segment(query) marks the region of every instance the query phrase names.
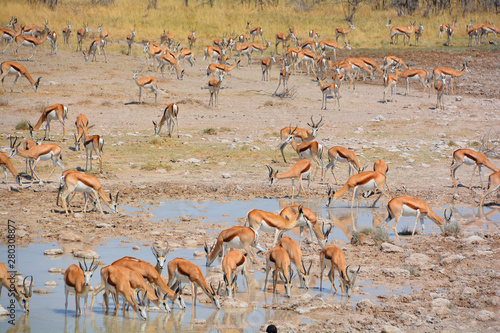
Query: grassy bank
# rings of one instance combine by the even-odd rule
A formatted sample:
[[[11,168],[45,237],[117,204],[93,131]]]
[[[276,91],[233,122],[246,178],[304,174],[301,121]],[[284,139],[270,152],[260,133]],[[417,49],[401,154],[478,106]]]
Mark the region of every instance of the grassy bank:
[[[312,28],[320,32],[320,39],[334,39],[336,26],[347,27],[341,5],[321,4],[307,9],[282,5],[276,8],[270,7],[260,10],[254,6],[228,0],[215,1],[214,7],[200,6],[193,1],[189,8],[184,6],[184,2],[177,0],[166,0],[159,2],[158,9],[147,10],[147,1],[117,0],[111,6],[91,5],[89,1],[75,0],[67,0],[59,4],[55,10],[51,10],[44,6],[29,6],[26,1],[12,1],[2,0],[3,19],[0,25],[5,26],[12,15],[18,18],[20,24],[41,24],[48,19],[50,27],[60,33],[69,21],[73,26],[73,33],[70,43],[76,43],[76,31],[83,23],[88,22],[92,33],[97,35],[97,23],[103,23],[110,36],[110,41],[123,41],[131,28],[137,31],[136,41],[149,40],[158,40],[164,29],[174,34],[175,38],[183,44],[187,44],[187,36],[192,29],[198,32],[198,48],[209,44],[211,39],[233,33],[237,34],[244,33],[247,21],[264,29],[264,38],[274,43],[276,32],[286,32],[289,26],[295,26],[303,40],[308,40],[307,32]],[[419,48],[428,48],[443,44],[446,38],[438,39],[439,24],[451,22],[452,15],[445,13],[425,18],[420,14],[404,17],[398,17],[394,9],[376,10],[369,4],[361,4],[353,21],[356,29],[347,36],[353,47],[372,48],[387,47],[389,43],[389,29],[384,26],[391,17],[393,25],[408,25],[411,20],[424,25],[424,34],[420,42]],[[466,25],[471,19],[475,22],[491,22],[495,17],[494,13],[484,13],[459,15],[454,41],[454,45],[467,45]]]

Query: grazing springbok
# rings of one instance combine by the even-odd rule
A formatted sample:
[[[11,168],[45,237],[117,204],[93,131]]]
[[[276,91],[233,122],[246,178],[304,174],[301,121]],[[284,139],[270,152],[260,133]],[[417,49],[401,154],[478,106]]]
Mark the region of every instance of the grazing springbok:
[[[68,111],[68,107],[61,104],[54,104],[56,105],[49,106],[44,109],[37,123],[33,127],[29,121],[28,123],[30,134],[32,141],[36,136],[42,124],[46,121],[45,133],[45,137],[47,137],[47,130],[48,132],[48,137],[50,141],[50,124],[51,120],[59,120],[63,126],[63,138],[65,135],[65,120],[67,119]]]
[[[179,106],[175,103],[170,103],[165,109],[162,117],[159,124],[153,120],[155,135],[158,136],[161,130],[161,129],[165,122],[167,123],[168,136],[172,137],[171,135],[176,125],[177,127],[177,137],[179,137],[178,118]]]
[[[221,286],[220,281],[217,290],[211,284],[210,286],[204,277],[200,267],[185,259],[181,258],[176,258],[168,263],[168,271],[169,275],[168,284],[170,288],[178,281],[191,284],[191,287],[193,298],[192,306],[196,306],[197,292],[197,288],[200,287],[203,291],[211,300],[213,304],[217,309],[221,310],[220,299],[220,288]]]
[[[401,197],[397,197],[389,201],[387,205],[388,216],[383,223],[380,224],[379,227],[388,223],[393,219],[396,219],[392,227],[398,242],[400,241],[397,229],[397,224],[402,216],[417,216],[413,230],[412,235],[413,237],[418,223],[420,220],[423,229],[425,228],[424,223],[424,218],[426,217],[435,222],[443,233],[444,229],[444,225],[450,221],[452,214],[451,210],[449,217],[444,211],[444,221],[432,210],[424,200],[402,195]]]
[[[338,185],[337,179],[334,173],[334,169],[336,166],[337,162],[344,162],[348,164],[349,168],[349,177],[351,177],[351,169],[356,171],[358,174],[364,170],[364,167],[362,170],[359,160],[356,155],[354,151],[348,149],[340,146],[334,146],[328,150],[328,154],[329,162],[325,169],[325,174],[330,167],[331,171],[337,185]]]
[[[274,169],[268,165],[266,165],[269,171],[269,178],[270,182],[269,186],[271,186],[276,182],[281,179],[292,179],[292,202],[294,197],[294,188],[295,190],[294,182],[297,178],[299,180],[300,186],[298,194],[299,196],[301,189],[305,192],[302,181],[303,178],[308,180],[308,189],[309,189],[312,173],[313,166],[309,160],[305,159],[299,161],[291,167],[288,171],[279,174],[279,170],[274,171]],[[306,192],[306,198],[308,195]]]
[[[329,223],[329,227],[325,229],[325,223],[320,227],[317,217],[309,208],[304,207],[303,210],[304,219],[306,223],[299,221],[295,226],[300,228],[299,244],[301,247],[301,243],[303,235],[303,229],[307,226],[309,229],[311,237],[311,243],[313,243],[312,235],[313,231],[321,248],[323,248],[328,240],[328,237],[332,230],[334,226]],[[290,221],[295,219],[297,214],[298,206],[288,206],[281,211],[280,214],[283,218],[290,220]]]
[[[326,245],[320,252],[320,265],[321,269],[320,276],[320,291],[322,290],[322,286],[323,274],[325,268],[329,268],[328,278],[332,284],[332,287],[330,293],[332,293],[334,288],[336,293],[338,291],[334,283],[335,276],[334,271],[335,269],[339,272],[341,280],[342,290],[347,294],[347,298],[351,296],[352,289],[355,283],[356,278],[360,270],[360,265],[353,275],[349,276],[348,272],[349,266],[346,267],[345,256],[342,250],[338,247],[334,245]]]
[[[470,165],[474,165],[474,167],[469,186],[469,189],[472,189],[472,181],[476,168],[480,169],[479,170],[479,174],[481,183],[481,188],[483,188],[482,175],[481,171],[483,166],[495,172],[500,171],[500,170],[491,163],[483,153],[470,149],[458,149],[453,152],[452,158],[452,162],[450,168],[453,183],[453,187],[457,187],[455,176],[456,170],[463,164]]]
[[[207,255],[206,266],[210,266],[216,258],[220,255],[224,258],[225,256],[225,247],[233,249],[244,249],[250,256],[253,261],[256,258],[250,247],[254,247],[263,252],[268,251],[258,243],[258,235],[257,231],[249,227],[235,226],[228,229],[223,230],[218,236],[215,244],[210,249],[205,242],[204,249]]]
[[[285,293],[286,297],[291,298],[291,292],[293,276],[294,273],[291,267],[291,264],[289,256],[286,250],[282,246],[278,246],[271,249],[267,252],[266,259],[266,273],[264,289],[263,289],[267,294],[267,285],[269,273],[272,268],[274,270],[273,275],[273,293],[277,292],[276,291],[276,287],[278,276],[278,274],[284,283]]]
[[[69,195],[75,191],[89,194],[93,199],[97,201],[97,205],[102,215],[103,213],[102,207],[99,198],[100,197],[113,213],[117,213],[117,203],[119,192],[117,192],[114,201],[111,195],[106,194],[99,180],[94,176],[81,172],[71,172],[64,175],[61,180],[63,184],[62,193],[62,201],[67,217],[68,215]],[[86,204],[85,206],[84,213],[86,212]]]
[[[8,183],[8,178],[7,169],[11,172],[18,186],[21,186],[21,178],[20,176],[14,167],[12,163],[6,154],[0,152],[0,165],[3,169],[5,177],[6,186],[10,192],[11,188]]]
[[[18,79],[20,79],[23,75],[29,81],[33,88],[35,92],[36,92],[39,85],[41,77],[39,77],[36,81],[32,78],[30,74],[24,66],[18,63],[10,61],[5,61],[0,64],[0,69],[1,73],[0,78],[2,85],[3,90],[6,91],[4,85],[4,80],[7,75],[15,75],[14,82],[10,92],[13,92],[14,87]],[[22,86],[22,81],[20,82],[21,88],[21,92],[25,92],[23,91]]]
[[[328,192],[328,198],[327,207],[329,207],[332,202],[336,200],[349,191],[352,190],[351,209],[352,211],[354,202],[356,201],[357,208],[359,204],[358,199],[358,192],[361,192],[378,189],[382,192],[377,199],[373,202],[372,207],[375,207],[376,202],[378,201],[383,193],[388,199],[391,196],[385,191],[384,186],[386,186],[386,176],[383,174],[376,171],[365,171],[358,174],[351,176],[340,190],[335,191],[329,187]]]
[[[29,303],[32,296],[33,290],[33,276],[26,276],[23,281],[23,287],[22,291],[18,286],[17,283],[13,283],[13,278],[4,263],[0,263],[0,297],[1,295],[2,287],[5,287],[9,292],[8,296],[11,297],[13,296],[18,302],[24,312],[29,312],[30,308]],[[31,280],[27,283],[29,278]]]
[[[19,148],[22,142],[20,142],[16,145],[17,140],[17,136],[15,140],[11,145],[11,149],[8,157],[11,158],[17,154],[22,157],[29,160],[34,163],[30,166],[32,172],[34,176],[30,184],[31,186],[36,178],[39,180],[39,184],[43,184],[43,180],[39,177],[35,170],[37,165],[39,161],[43,161],[51,159],[53,162],[53,168],[51,172],[47,178],[45,182],[49,180],[55,170],[56,164],[64,171],[64,165],[61,160],[61,156],[62,148],[55,144],[46,144],[38,145],[26,150]]]
[[[302,288],[309,289],[310,279],[310,272],[312,265],[312,260],[307,270],[303,261],[301,252],[300,247],[298,243],[292,239],[288,237],[282,237],[279,241],[277,245],[283,248],[288,253],[290,260],[295,266],[297,271],[300,278],[300,285]]]
[[[236,283],[237,281],[237,276],[240,272],[244,276],[247,282],[247,286],[249,286],[249,279],[246,267],[248,263],[246,255],[237,250],[231,250],[224,258],[222,262],[223,279],[225,283],[227,296],[230,298],[234,297],[234,294],[237,287]]]

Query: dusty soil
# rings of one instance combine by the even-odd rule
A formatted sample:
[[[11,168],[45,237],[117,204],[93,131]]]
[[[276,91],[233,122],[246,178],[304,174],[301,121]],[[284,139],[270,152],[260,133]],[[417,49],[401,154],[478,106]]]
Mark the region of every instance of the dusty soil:
[[[394,196],[405,194],[426,199],[431,206],[451,205],[476,206],[480,198],[479,178],[474,176],[472,193],[467,187],[472,170],[470,166],[463,166],[457,171],[459,188],[452,188],[449,167],[452,151],[460,147],[478,148],[481,136],[491,130],[500,128],[500,101],[498,97],[499,53],[475,51],[454,54],[419,52],[407,52],[400,54],[403,59],[429,71],[438,66],[457,68],[465,57],[470,57],[471,73],[455,80],[455,93],[444,96],[446,111],[435,110],[436,95],[420,97],[422,87],[411,82],[410,96],[403,96],[404,84],[400,82],[395,103],[381,103],[383,93],[382,80],[358,82],[354,91],[341,87],[341,110],[337,112],[332,100],[328,100],[328,110],[321,110],[321,93],[313,76],[293,75],[288,84],[296,90],[296,97],[282,99],[272,95],[277,85],[278,65],[272,69],[270,82],[261,81],[260,65],[246,66],[232,72],[220,94],[219,108],[207,108],[209,96],[204,76],[207,63],[199,59],[194,68],[186,64],[185,80],[176,80],[175,75],[165,76],[144,70],[141,75],[157,75],[161,91],[156,105],[151,91],[143,91],[144,105],[137,104],[138,91],[130,71],[144,68],[144,57],[118,55],[108,51],[108,62],[85,63],[81,54],[61,47],[58,56],[49,56],[47,49],[37,51],[37,62],[22,62],[34,77],[42,76],[42,83],[37,94],[31,90],[23,77],[24,94],[17,86],[14,92],[0,94],[0,146],[8,152],[8,135],[27,136],[27,132],[14,129],[21,120],[37,121],[44,106],[60,103],[70,106],[64,141],[60,122],[52,122],[53,143],[63,146],[63,158],[66,168],[84,168],[85,153],[72,150],[74,123],[79,112],[86,114],[93,128],[90,133],[102,135],[105,140],[103,174],[95,173],[105,188],[113,193],[120,189],[119,205],[137,206],[172,199],[221,200],[246,200],[256,197],[282,197],[290,194],[290,181],[281,181],[276,186],[268,187],[266,163],[285,171],[291,164],[274,161],[274,150],[279,141],[279,129],[290,124],[306,127],[312,115],[316,121],[322,116],[324,124],[317,138],[327,148],[339,144],[355,150],[364,166],[369,166],[379,157],[391,165],[387,180]],[[353,312],[351,303],[318,305],[316,300],[303,295],[277,307],[299,312],[308,307],[314,311],[306,312],[317,325],[300,324],[291,320],[286,323],[275,323],[284,331],[432,331],[496,331],[498,327],[500,296],[499,233],[497,223],[478,218],[471,220],[456,217],[461,224],[488,223],[488,230],[464,232],[457,238],[438,235],[416,238],[401,245],[401,253],[385,253],[377,246],[335,243],[343,248],[348,262],[359,263],[362,267],[357,281],[374,281],[374,285],[384,285],[396,290],[410,285],[416,288],[410,296],[391,296],[374,301],[360,301]],[[0,191],[0,211],[3,217],[18,220],[18,243],[61,241],[74,237],[79,247],[95,244],[110,236],[162,243],[167,239],[178,246],[202,246],[208,229],[220,230],[221,225],[185,218],[188,223],[150,222],[151,214],[146,211],[133,215],[82,213],[81,196],[74,200],[74,213],[67,217],[55,204],[59,175],[53,175],[48,184],[28,186],[30,177],[25,178],[23,187],[8,193],[4,182]],[[171,102],[179,102],[180,137],[165,138],[166,125],[159,138],[154,139],[151,121],[160,119],[164,107]],[[311,196],[325,197],[326,183],[317,179],[311,183]],[[371,56],[381,64],[384,54],[367,51],[354,51],[349,56]],[[340,182],[347,180],[347,167],[341,164],[336,174]],[[46,178],[51,169],[42,161],[37,172]],[[18,171],[24,170],[24,160],[15,156],[12,161]],[[319,276],[318,255],[314,253],[305,258],[315,260],[315,278]],[[494,208],[498,208],[499,198],[495,193],[488,200]],[[299,160],[287,147],[288,162]],[[10,54],[3,54],[0,61],[14,60]],[[207,128],[217,129],[215,136],[203,132]],[[263,235],[263,244],[270,244],[270,237]],[[7,77],[6,86],[10,88],[13,77]],[[485,168],[483,177],[485,182],[490,171]],[[331,175],[326,179],[337,189]],[[500,166],[500,161],[492,159],[493,165]],[[2,228],[1,235],[5,237],[7,228]],[[468,238],[473,233],[480,238]]]

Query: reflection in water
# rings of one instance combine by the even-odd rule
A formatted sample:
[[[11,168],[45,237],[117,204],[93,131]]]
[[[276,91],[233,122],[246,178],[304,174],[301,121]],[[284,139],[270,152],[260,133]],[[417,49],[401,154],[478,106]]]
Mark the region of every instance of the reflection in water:
[[[259,269],[264,265],[263,260],[249,271],[249,286],[239,278],[240,284],[233,301],[222,300],[222,310],[216,310],[211,303],[202,303],[192,308],[188,301],[188,308],[183,311],[176,308],[170,313],[163,313],[156,311],[148,311],[148,320],[144,321],[134,315],[132,310],[117,314],[112,311],[106,315],[102,309],[102,298],[98,298],[92,312],[87,309],[87,314],[75,318],[74,297],[69,298],[70,307],[66,316],[64,309],[64,283],[62,274],[48,274],[48,269],[52,267],[67,267],[76,262],[68,250],[64,255],[50,258],[42,254],[44,250],[63,245],[55,244],[30,244],[28,248],[17,248],[18,263],[16,269],[27,275],[34,275],[35,289],[44,288],[44,283],[54,279],[59,285],[52,290],[50,294],[34,294],[31,300],[31,311],[29,315],[23,314],[17,303],[17,325],[9,328],[6,320],[0,321],[0,330],[10,332],[28,332],[32,330],[38,332],[138,332],[146,331],[203,332],[211,331],[230,332],[254,332],[269,321],[278,322],[285,320],[295,324],[310,322],[307,318],[290,311],[277,311],[264,307],[267,304],[284,302],[283,283],[278,283],[278,294],[264,293],[262,290],[265,274]],[[321,219],[335,223],[330,239],[349,241],[352,236],[353,222],[360,228],[368,226],[375,227],[383,221],[387,215],[385,204],[375,209],[364,207],[355,210],[353,220],[348,202],[335,202],[334,207],[326,208],[324,200],[307,200],[300,196],[295,202],[307,206]],[[292,203],[290,200],[258,199],[252,201],[220,203],[213,202],[203,203],[200,209],[196,203],[178,203],[168,205],[182,207],[180,215],[200,216],[213,222],[231,222],[230,226],[235,224],[235,219],[246,216],[247,212],[254,208],[270,211],[277,211]],[[319,293],[319,277],[312,275],[309,291],[298,287],[300,282],[295,279],[291,297],[296,297],[304,293],[322,297],[328,303],[339,303],[349,307],[354,307],[357,301],[369,297],[375,300],[378,295],[410,294],[414,291],[411,286],[396,290],[382,286],[373,286],[371,281],[358,281],[357,286],[361,291],[358,295],[355,289],[350,301],[341,293],[334,295],[327,293]],[[151,244],[142,244],[128,240],[111,239],[100,244],[92,244],[91,248],[101,255],[101,260],[108,264],[124,256],[132,256],[152,263],[155,259],[147,248]],[[482,218],[477,209],[451,207],[457,220],[465,227],[469,229],[485,228],[497,230],[500,217],[499,210],[485,208],[486,219]],[[193,257],[193,250],[178,249],[169,253],[167,261],[177,257],[186,258],[201,267],[205,276],[215,275],[216,279],[221,278],[220,266],[207,269],[205,265],[205,258]],[[414,218],[402,219],[400,229],[409,225],[413,226]],[[175,219],[176,215],[161,211],[162,216]],[[99,275],[94,275],[92,286],[99,284]],[[138,245],[144,249],[140,251],[132,251],[133,245]],[[0,299],[2,306],[7,306],[7,296]],[[294,231],[288,235],[298,241],[298,234]],[[425,230],[438,231],[437,227],[432,224]],[[153,212],[159,212],[164,206],[154,207]],[[0,248],[0,253],[6,253],[5,248]]]

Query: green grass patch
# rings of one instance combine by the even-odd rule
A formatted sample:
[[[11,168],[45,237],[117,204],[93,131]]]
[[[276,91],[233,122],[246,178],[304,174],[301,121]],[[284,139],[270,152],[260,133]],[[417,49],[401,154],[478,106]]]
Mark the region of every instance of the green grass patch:
[[[209,128],[205,129],[201,132],[204,134],[211,135],[217,135],[218,133],[216,129],[211,127]]]
[[[142,166],[141,165],[141,170],[150,171],[154,171],[159,169],[163,169],[167,171],[167,172],[172,170],[173,169],[171,165],[163,162],[148,162],[148,163]]]
[[[16,130],[28,130],[29,128],[28,124],[26,120],[21,120],[23,121],[18,122],[15,127]]]

